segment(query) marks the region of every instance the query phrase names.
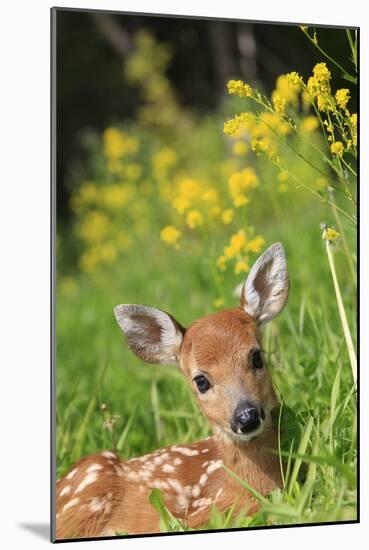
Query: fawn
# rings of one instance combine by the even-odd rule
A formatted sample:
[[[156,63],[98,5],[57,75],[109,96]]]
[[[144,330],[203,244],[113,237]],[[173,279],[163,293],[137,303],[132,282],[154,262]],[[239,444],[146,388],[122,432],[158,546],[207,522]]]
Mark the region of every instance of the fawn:
[[[283,308],[288,298],[289,282],[284,251],[281,243],[275,243],[262,254],[253,266],[243,286],[239,307],[211,314],[195,322],[185,329],[169,314],[157,309],[142,305],[119,305],[113,311],[132,351],[147,363],[176,364],[185,376],[197,398],[200,407],[212,426],[215,436],[190,444],[174,445],[137,458],[124,461],[113,451],[106,451],[83,458],[57,483],[57,539],[85,537],[112,536],[120,532],[139,534],[159,532],[159,515],[149,502],[149,495],[153,488],[160,488],[169,511],[192,529],[208,521],[213,504],[220,512],[235,504],[234,511],[244,510],[248,515],[257,509],[252,497],[222,466],[227,467],[263,495],[282,485],[278,456],[269,449],[277,449],[277,434],[271,420],[271,410],[278,402],[262,353],[260,326],[274,318]]]

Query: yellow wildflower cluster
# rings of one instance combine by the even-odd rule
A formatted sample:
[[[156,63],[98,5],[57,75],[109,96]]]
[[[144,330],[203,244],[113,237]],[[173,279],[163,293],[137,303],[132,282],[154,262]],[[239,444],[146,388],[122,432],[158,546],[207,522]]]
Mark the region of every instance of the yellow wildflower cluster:
[[[335,97],[337,105],[342,109],[345,110],[347,106],[347,104],[350,98],[350,91],[347,89],[340,89],[336,91]]]
[[[283,74],[278,77],[276,81],[276,87],[272,94],[272,100],[275,110],[282,113],[285,111],[286,106],[290,105],[297,108],[298,102],[298,93],[300,88],[296,84],[299,77],[297,73],[290,73],[294,75],[292,78],[291,75],[285,75]]]
[[[240,207],[248,203],[249,199],[246,193],[251,189],[255,188],[258,184],[258,180],[254,168],[249,167],[242,170],[234,173],[229,177],[228,182],[229,191],[235,207]]]
[[[293,71],[293,72],[287,74],[286,76],[286,80],[290,88],[296,92],[300,92],[303,88],[304,87],[304,83],[302,78],[297,72]]]
[[[229,262],[233,261],[234,265],[234,273],[239,274],[242,272],[247,272],[249,269],[249,264],[248,257],[250,253],[259,253],[265,243],[264,238],[259,235],[251,239],[247,236],[246,230],[241,229],[234,233],[231,237],[228,245],[224,247],[222,255],[217,259],[217,266],[220,271],[225,271]]]
[[[160,234],[161,240],[167,244],[176,247],[174,248],[179,248],[179,241],[181,237],[181,232],[175,227],[171,225],[167,225],[161,230]]]
[[[123,230],[121,217],[127,217],[127,212],[134,213],[137,195],[137,183],[142,174],[142,167],[138,159],[140,144],[138,139],[127,132],[111,127],[105,130],[102,135],[102,156],[107,164],[106,179],[102,181],[85,181],[72,193],[70,204],[78,219],[75,228],[82,247],[80,258],[80,266],[83,271],[93,272],[101,265],[114,263],[121,253],[131,246],[131,237]],[[141,184],[141,189],[145,188]]]
[[[252,126],[252,119],[256,117],[251,113],[244,112],[225,122],[224,125],[224,133],[230,136],[235,136],[239,134],[242,128],[246,128]]]
[[[151,161],[152,161],[153,173],[157,180],[161,179],[168,176],[169,171],[175,167],[178,161],[178,157],[177,152],[172,149],[168,147],[164,147],[157,152],[153,155]]]
[[[333,154],[341,157],[343,155],[345,148],[344,150],[344,145],[339,141],[332,143],[331,148],[330,146],[331,151]]]
[[[333,243],[335,241],[341,236],[340,233],[333,229],[333,228],[326,226],[323,231],[322,235],[322,239],[331,242],[329,243]]]
[[[312,115],[309,115],[308,117],[302,118],[300,123],[299,128],[302,134],[309,134],[313,132],[318,129],[319,125],[319,121],[318,118]]]
[[[252,95],[252,89],[250,85],[243,82],[244,81],[238,80],[230,80],[227,84],[228,93],[231,94],[237,95],[240,97],[251,97]]]
[[[282,114],[285,112],[286,106],[287,101],[285,97],[282,96],[278,93],[273,93],[272,99],[274,108],[276,112]]]
[[[130,83],[138,87],[145,104],[138,109],[138,119],[145,125],[159,127],[168,127],[180,124],[182,113],[171,84],[165,73],[172,55],[170,45],[158,42],[147,30],[142,30],[135,34],[134,39],[134,49],[127,59],[125,66],[126,77]]]
[[[241,97],[248,97],[257,104],[257,108],[264,106],[264,112],[242,112],[224,123],[224,132],[231,137],[240,136],[241,131],[247,148],[249,143],[252,150],[258,155],[262,154],[269,158],[275,165],[280,165],[280,141],[288,136],[312,134],[322,127],[326,134],[326,138],[332,145],[330,149],[334,159],[341,158],[346,151],[350,151],[356,154],[357,140],[357,117],[349,113],[347,106],[350,99],[350,90],[346,88],[339,89],[333,94],[331,88],[331,73],[325,62],[319,62],[313,68],[312,74],[305,83],[300,74],[295,71],[281,75],[277,78],[275,88],[271,95],[271,102],[256,90],[250,92],[242,81],[229,81],[228,86],[229,93],[237,94]],[[306,114],[294,121],[299,110]],[[308,111],[313,107],[316,112],[316,117]],[[286,185],[281,185],[280,190],[286,191]],[[236,143],[243,143],[238,140],[233,147],[237,152]],[[241,198],[240,205],[248,201]]]
[[[119,158],[126,155],[133,154],[137,152],[139,147],[139,143],[136,138],[125,133],[116,128],[108,128],[103,132],[104,152],[105,156],[109,159]]]
[[[189,228],[194,229],[199,226],[201,226],[203,222],[203,218],[201,213],[197,210],[190,210],[187,214],[186,220]]]

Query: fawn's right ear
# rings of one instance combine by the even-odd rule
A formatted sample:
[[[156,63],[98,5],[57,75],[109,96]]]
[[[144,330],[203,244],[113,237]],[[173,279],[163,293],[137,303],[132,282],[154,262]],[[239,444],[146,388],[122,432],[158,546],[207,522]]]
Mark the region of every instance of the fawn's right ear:
[[[285,255],[283,247],[281,243],[276,243],[271,246],[260,256],[251,269],[249,274],[243,286],[241,294],[241,307],[249,314],[253,317],[258,324],[262,324],[268,322],[280,313],[287,301],[289,289],[289,280]]]
[[[122,304],[115,307],[114,312],[115,316],[120,327],[124,333],[128,344],[131,350],[140,358],[148,363],[171,364],[178,365],[180,348],[185,330],[174,318],[167,313],[155,308],[143,305]]]

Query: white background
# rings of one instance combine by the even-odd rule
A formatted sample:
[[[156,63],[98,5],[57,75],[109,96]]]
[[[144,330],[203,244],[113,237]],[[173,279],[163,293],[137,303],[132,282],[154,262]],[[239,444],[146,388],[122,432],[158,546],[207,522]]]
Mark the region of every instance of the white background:
[[[1,543],[4,548],[39,548],[48,544],[49,498],[49,215],[50,186],[49,167],[49,9],[53,4],[48,0],[2,1],[0,20],[1,60],[0,79],[0,137],[1,141],[0,190],[0,336],[0,392],[0,447],[1,467],[0,471]],[[368,323],[368,262],[364,251],[367,250],[368,208],[368,89],[369,19],[364,12],[365,3],[354,0],[343,2],[328,0],[257,2],[228,0],[217,4],[203,0],[152,1],[70,0],[57,6],[115,9],[147,12],[214,16],[305,23],[310,22],[361,26],[361,117],[362,137],[361,198],[362,212],[362,316],[361,323],[365,346]],[[126,548],[203,548],[205,544],[217,547],[240,544],[246,548],[305,549],[330,547],[335,549],[362,548],[364,538],[369,539],[368,519],[368,368],[368,350],[363,348],[361,362],[362,429],[361,442],[361,520],[361,525],[315,527],[235,533],[80,543],[82,548],[102,548],[120,545]]]

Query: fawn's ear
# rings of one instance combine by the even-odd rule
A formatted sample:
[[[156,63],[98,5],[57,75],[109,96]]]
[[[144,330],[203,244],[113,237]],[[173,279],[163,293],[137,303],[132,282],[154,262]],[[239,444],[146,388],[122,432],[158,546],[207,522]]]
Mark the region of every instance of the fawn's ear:
[[[253,266],[243,286],[241,294],[241,307],[260,324],[265,323],[271,320],[280,313],[287,301],[289,288],[289,281],[286,260],[284,250],[281,243],[275,243],[266,250],[258,259]]]
[[[172,364],[179,365],[179,353],[184,333],[184,329],[175,319],[165,312],[148,306],[140,305],[123,304],[115,307],[114,312],[115,316],[120,327],[124,333],[128,344],[132,351],[140,358],[149,363]]]

